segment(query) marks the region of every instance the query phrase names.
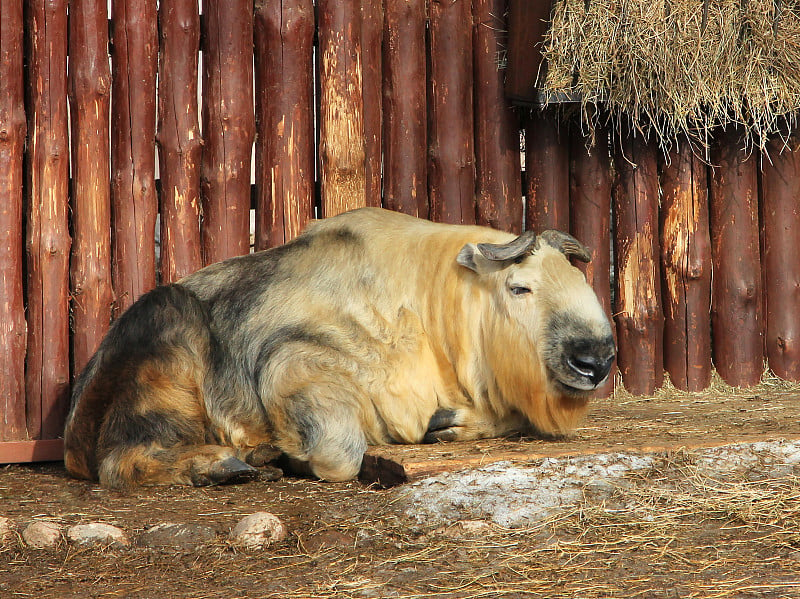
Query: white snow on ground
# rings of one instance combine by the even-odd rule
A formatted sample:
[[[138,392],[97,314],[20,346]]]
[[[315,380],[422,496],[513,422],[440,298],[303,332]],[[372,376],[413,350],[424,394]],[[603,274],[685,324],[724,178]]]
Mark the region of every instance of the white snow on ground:
[[[505,527],[516,528],[530,525],[559,511],[574,507],[585,499],[598,502],[610,497],[613,491],[631,484],[631,475],[645,476],[648,470],[663,463],[663,457],[655,454],[605,453],[563,458],[547,458],[529,465],[500,462],[476,469],[438,475],[419,481],[399,490],[398,499],[405,513],[420,524],[434,526],[465,520],[488,520]],[[755,471],[767,478],[791,475],[800,463],[800,441],[780,441],[744,443],[691,452],[697,469],[706,474],[721,477]]]

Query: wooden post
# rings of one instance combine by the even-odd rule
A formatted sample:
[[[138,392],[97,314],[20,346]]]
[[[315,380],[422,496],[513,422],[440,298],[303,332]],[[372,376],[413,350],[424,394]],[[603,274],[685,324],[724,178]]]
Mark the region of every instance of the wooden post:
[[[509,98],[522,103],[534,103],[537,99],[537,79],[542,61],[541,48],[546,30],[549,24],[552,0],[510,0],[508,26],[509,35],[508,52],[508,67],[506,77],[506,93]]]
[[[200,26],[198,0],[161,0],[159,10],[160,28],[158,126],[157,137],[159,148],[161,188],[160,209],[161,219],[160,273],[162,283],[175,281],[199,269],[202,265],[200,230],[200,163],[202,143],[198,121],[197,86]]]
[[[385,0],[385,37],[383,49],[384,78],[383,89],[384,136],[384,204],[386,208],[424,218],[428,218],[427,161],[427,135],[426,54],[425,41],[426,19],[426,0]]]
[[[698,391],[708,388],[711,378],[711,334],[710,311],[711,287],[711,250],[709,229],[707,167],[693,152],[687,140],[681,139],[676,149],[671,152],[661,168],[662,205],[661,210],[661,240],[662,294],[665,320],[664,333],[664,364],[673,384],[681,390]]]
[[[474,14],[475,122],[476,186],[478,221],[482,224],[517,233],[522,232],[523,218],[520,153],[520,125],[517,115],[504,95],[504,73],[499,64],[500,53],[507,46],[507,25],[505,16],[508,8],[508,0],[473,0]]]
[[[597,128],[594,148],[587,148],[585,138],[576,131],[570,137],[569,155],[570,159],[569,176],[570,232],[590,249],[592,260],[587,264],[576,261],[576,266],[582,270],[598,297],[614,330],[612,313],[610,271],[611,263],[611,196],[612,180],[608,142],[608,133],[605,129]],[[613,391],[616,365],[609,376],[609,380],[596,394],[601,397],[607,396]]]
[[[204,17],[203,120],[204,139],[201,186],[203,209],[202,237],[204,260],[206,265],[249,252],[250,171],[255,125],[253,98],[253,0],[203,0]]]
[[[256,153],[256,223],[255,242],[257,251],[282,244],[297,236],[313,216],[314,191],[313,66],[314,11],[313,0],[257,0],[255,7]]]
[[[366,202],[368,206],[380,207],[382,203],[382,100],[382,50],[384,13],[382,0],[361,0],[361,38],[363,74],[362,79],[362,97],[365,143],[365,170]]]
[[[67,107],[67,0],[29,0],[27,11],[30,53],[28,59],[28,96],[30,100],[28,130],[27,276],[28,344],[26,370],[27,423],[29,436],[34,439],[59,437],[68,407],[69,365],[69,261],[70,241],[68,226],[69,153]]]
[[[537,231],[552,229],[569,232],[570,221],[569,208],[569,139],[566,128],[560,128],[555,109],[547,109],[542,111],[536,108],[525,122],[525,159],[526,181],[526,229]]]
[[[157,200],[155,184],[155,135],[156,113],[155,99],[158,43],[156,0],[114,0],[112,7],[113,41],[112,66],[112,112],[111,121],[112,275],[118,313],[127,308],[141,295],[156,285],[155,257],[155,226],[157,211]]]
[[[757,198],[757,161],[755,157],[748,157],[741,149],[741,138],[738,130],[718,131],[712,146],[711,160],[714,166],[710,189],[710,224],[713,272],[712,287],[712,320],[714,365],[722,378],[733,386],[750,386],[758,383],[764,370],[762,297]]]
[[[655,146],[637,137],[628,136],[620,142],[615,152],[617,179],[613,188],[615,214],[616,304],[615,308],[618,345],[618,365],[626,389],[636,395],[651,394],[663,383],[663,327],[664,321],[661,304],[658,240],[658,191],[657,150]]]
[[[367,205],[366,188],[362,53],[361,34],[361,0],[317,0],[319,48],[320,89],[320,147],[319,151],[321,182],[322,216],[329,217],[351,209]]]
[[[429,93],[429,182],[430,216],[432,220],[450,223],[474,224],[476,220],[473,100],[472,29],[471,0],[430,0],[429,7],[430,62]]]
[[[787,380],[800,381],[800,261],[797,256],[800,245],[800,158],[800,137],[795,130],[789,139],[789,147],[784,148],[782,140],[776,139],[771,141],[768,146],[771,164],[764,160],[762,179],[763,195],[761,208],[764,244],[763,266],[765,289],[766,348],[769,366],[776,375]]]
[[[109,162],[109,121],[111,76],[108,60],[108,16],[106,0],[72,0],[70,4],[69,66],[72,125],[72,223],[74,240],[72,248],[71,265],[73,376],[77,376],[92,356],[109,327],[113,300],[111,281],[111,260]]]
[[[4,1],[2,16],[0,20],[0,79],[3,89],[0,99],[0,248],[0,316],[0,415],[0,442],[26,439],[25,375],[26,327],[23,293],[23,167],[26,127],[24,100],[24,33],[23,0]]]

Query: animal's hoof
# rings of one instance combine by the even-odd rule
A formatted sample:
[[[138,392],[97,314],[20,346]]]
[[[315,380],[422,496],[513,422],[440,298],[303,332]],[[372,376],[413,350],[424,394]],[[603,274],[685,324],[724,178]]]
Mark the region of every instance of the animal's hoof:
[[[455,427],[453,428],[449,428],[427,432],[423,438],[423,443],[430,444],[434,443],[456,441],[458,438]]]
[[[281,479],[283,476],[283,470],[275,466],[267,465],[260,470],[260,479],[266,481],[275,481]]]
[[[440,408],[434,413],[429,422],[427,431],[423,438],[423,443],[432,443],[452,441],[458,440],[456,430],[459,424],[458,413],[454,410]]]
[[[271,462],[276,461],[282,454],[281,450],[269,444],[262,444],[257,446],[246,455],[245,460],[250,466],[259,467],[265,466]]]
[[[234,457],[229,457],[214,463],[209,469],[208,472],[197,475],[193,477],[193,482],[195,486],[207,486],[227,483],[242,482],[252,480],[259,477],[260,473],[259,470]]]

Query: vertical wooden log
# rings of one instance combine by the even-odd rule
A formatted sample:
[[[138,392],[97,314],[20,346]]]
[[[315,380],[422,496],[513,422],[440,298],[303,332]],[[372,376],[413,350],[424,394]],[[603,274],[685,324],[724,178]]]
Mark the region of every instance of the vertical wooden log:
[[[713,361],[718,373],[728,383],[735,386],[750,386],[758,383],[763,373],[763,324],[757,196],[757,161],[755,157],[748,157],[741,149],[739,130],[719,131],[712,145],[713,176],[710,187],[710,225],[713,269],[712,298]]]
[[[707,167],[693,152],[688,142],[684,138],[661,166],[662,205],[661,210],[661,242],[662,294],[665,321],[664,332],[664,364],[673,384],[681,390],[698,391],[708,388],[711,378],[711,334],[710,311],[711,287],[711,255],[708,208]]]
[[[541,48],[550,17],[552,0],[510,0],[508,27],[509,32],[508,55],[508,67],[506,77],[506,93],[509,98],[522,103],[534,103],[537,99],[537,79],[542,61]]]
[[[106,0],[71,0],[70,7],[69,65],[72,126],[72,170],[73,174],[72,213],[73,241],[71,265],[73,375],[77,375],[90,359],[109,327],[113,300],[111,281],[110,189],[109,152],[110,69],[108,59],[108,16]]]
[[[156,0],[112,0],[113,43],[112,64],[111,168],[112,228],[112,275],[118,313],[127,308],[141,295],[156,285],[155,256],[155,227],[157,211],[157,200],[155,184],[155,145],[156,103],[155,99],[158,45]]]
[[[517,115],[504,95],[504,71],[500,69],[499,61],[500,53],[507,45],[507,26],[506,17],[509,0],[473,0],[474,19],[475,116],[476,191],[478,223],[517,233],[522,232],[523,218],[520,153],[520,125]]]
[[[23,0],[4,1],[0,29],[0,79],[3,91],[0,95],[0,247],[4,248],[0,254],[0,357],[0,441],[22,440],[26,438],[25,378],[26,327],[23,293],[23,164],[26,129],[24,98],[24,33]]]
[[[613,328],[610,273],[611,263],[611,196],[612,180],[607,131],[598,128],[595,146],[587,149],[585,138],[576,132],[571,135],[569,152],[570,158],[569,176],[570,232],[590,249],[592,260],[587,264],[575,262],[576,266],[582,270],[597,295]],[[609,381],[596,392],[599,397],[607,396],[613,391],[616,365],[609,376]]]
[[[197,89],[200,26],[198,0],[161,0],[159,9],[160,27],[158,122],[157,139],[159,146],[161,189],[160,207],[161,229],[160,273],[162,283],[175,281],[202,267],[200,228],[200,164],[202,143],[198,120]]]
[[[329,217],[345,211],[367,205],[365,139],[361,29],[361,0],[317,0],[319,48],[320,92],[320,147],[319,151],[321,182],[322,216]]]
[[[537,231],[552,229],[568,232],[570,220],[569,209],[569,138],[565,128],[560,127],[554,108],[541,111],[537,109],[532,112],[525,124],[526,212],[526,229]]]
[[[617,176],[613,190],[615,215],[616,303],[615,309],[618,344],[618,365],[626,389],[634,394],[651,394],[663,383],[663,314],[661,304],[658,240],[658,191],[657,150],[654,145],[639,138],[626,137],[614,153]]]
[[[361,16],[362,61],[363,69],[362,86],[365,145],[365,172],[366,202],[368,206],[380,207],[382,202],[382,75],[382,56],[383,22],[384,17],[382,0],[362,0]]]
[[[257,0],[255,5],[256,155],[256,224],[255,241],[257,251],[282,244],[297,236],[313,216],[314,191],[313,68],[314,8],[312,0]]]
[[[383,108],[384,118],[384,207],[423,218],[428,218],[427,161],[427,133],[426,54],[425,42],[426,20],[426,0],[385,0],[385,8]]]
[[[28,348],[26,370],[27,423],[29,436],[34,439],[55,438],[61,434],[68,405],[69,365],[69,262],[70,240],[68,229],[69,173],[67,98],[67,0],[29,0],[27,13],[30,51],[28,81],[30,101],[28,131],[27,281],[28,326]]]
[[[476,220],[473,100],[472,27],[472,0],[429,0],[430,65],[429,90],[429,184],[430,216],[432,220],[450,223],[474,224]]]
[[[203,0],[205,35],[203,82],[203,127],[205,143],[203,147],[201,185],[203,209],[202,238],[205,264],[217,262],[233,256],[246,254],[249,250],[250,170],[255,127],[255,118],[253,100],[253,0]]]
[[[765,291],[766,346],[769,365],[772,371],[781,378],[800,382],[800,261],[797,256],[800,245],[800,158],[800,135],[795,131],[790,138],[790,146],[784,149],[782,141],[778,139],[771,141],[768,147],[772,163],[764,165],[762,177],[763,196],[762,205],[764,248],[762,269],[764,273]]]

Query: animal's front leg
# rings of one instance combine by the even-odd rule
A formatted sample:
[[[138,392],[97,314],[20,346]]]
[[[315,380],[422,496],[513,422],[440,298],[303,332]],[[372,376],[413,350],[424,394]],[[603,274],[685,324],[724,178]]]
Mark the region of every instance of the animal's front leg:
[[[495,419],[484,418],[476,411],[465,408],[438,408],[430,419],[426,433],[423,438],[423,443],[433,443],[488,438],[501,436],[512,432],[521,431],[527,428],[527,423],[520,415],[511,414],[499,420]]]

